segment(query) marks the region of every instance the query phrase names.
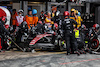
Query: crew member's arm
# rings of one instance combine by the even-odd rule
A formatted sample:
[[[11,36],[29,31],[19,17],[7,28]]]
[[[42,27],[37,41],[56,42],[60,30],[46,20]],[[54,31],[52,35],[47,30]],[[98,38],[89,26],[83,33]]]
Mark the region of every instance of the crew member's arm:
[[[75,19],[77,19],[77,16],[75,12],[74,13]]]
[[[71,18],[72,23],[76,25],[75,28],[77,28],[77,22],[72,19]]]
[[[46,18],[45,17],[45,22],[48,23],[52,22]]]
[[[35,22],[35,26],[37,26],[38,18],[39,17],[36,17]]]
[[[27,15],[26,14],[25,19],[26,20],[29,30],[30,28],[30,23]]]

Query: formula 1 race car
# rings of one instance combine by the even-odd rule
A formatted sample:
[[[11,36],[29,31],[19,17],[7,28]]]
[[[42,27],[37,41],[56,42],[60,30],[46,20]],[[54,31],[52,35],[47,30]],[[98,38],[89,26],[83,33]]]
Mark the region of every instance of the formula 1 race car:
[[[47,49],[54,50],[58,49],[63,50],[63,49],[64,48],[60,49],[61,45],[62,44],[58,42],[62,41],[59,39],[61,38],[59,34],[58,36],[58,33],[52,30],[51,29],[50,27],[52,26],[47,26],[49,25],[45,24],[43,30],[44,28],[45,33],[43,34],[39,34],[34,38],[33,39],[30,43],[29,45],[31,48],[40,49]],[[54,26],[54,29],[57,30],[57,24],[54,24],[55,28]],[[49,29],[50,29],[50,30],[49,31]]]

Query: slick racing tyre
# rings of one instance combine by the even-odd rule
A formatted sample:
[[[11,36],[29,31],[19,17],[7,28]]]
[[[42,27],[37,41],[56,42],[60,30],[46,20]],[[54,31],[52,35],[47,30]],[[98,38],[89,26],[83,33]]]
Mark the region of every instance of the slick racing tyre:
[[[95,51],[99,51],[100,53],[100,49],[99,40],[97,39],[93,39],[91,43],[91,50]]]
[[[99,41],[97,39],[93,39],[92,43],[91,44],[91,48],[93,49],[97,49],[99,45]]]

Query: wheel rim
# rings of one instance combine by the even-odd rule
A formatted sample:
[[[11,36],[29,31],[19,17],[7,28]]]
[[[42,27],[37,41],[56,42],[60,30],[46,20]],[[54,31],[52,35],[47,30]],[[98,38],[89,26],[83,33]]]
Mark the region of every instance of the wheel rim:
[[[99,41],[97,39],[93,39],[93,40],[91,44],[91,48],[94,49],[98,48],[99,44]]]

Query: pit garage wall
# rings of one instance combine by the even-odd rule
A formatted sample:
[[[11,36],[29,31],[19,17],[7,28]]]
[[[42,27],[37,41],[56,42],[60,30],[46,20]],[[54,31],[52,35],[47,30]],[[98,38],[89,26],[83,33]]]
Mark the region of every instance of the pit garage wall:
[[[39,18],[40,14],[40,13],[42,10],[45,11],[45,3],[41,3],[43,4],[29,4],[27,5],[32,7],[32,9],[37,9],[38,13],[37,14]]]
[[[84,2],[83,4],[78,4],[70,2],[68,4],[68,11],[71,12],[69,11],[73,8],[81,12],[82,12],[81,8],[83,7],[81,6],[85,6]],[[86,9],[85,8],[86,12],[89,12],[89,8],[88,10]],[[88,5],[87,7],[89,7]]]
[[[34,9],[37,9],[38,12],[37,15],[40,16],[40,13],[43,9],[45,12],[45,3],[37,4],[38,3],[34,4],[36,3],[30,4],[29,5],[27,1],[24,1],[23,4],[23,6],[21,4],[19,3],[13,3],[12,5],[13,7],[12,8],[17,10],[18,13],[18,10],[22,8],[22,6],[24,11],[24,16],[27,14],[28,10],[28,6],[31,6],[33,10]]]
[[[20,3],[13,3],[12,5],[13,7],[11,8],[16,9],[17,13],[20,8]]]
[[[95,23],[96,23],[100,24],[100,6],[98,6],[97,8],[96,6],[95,15]]]

